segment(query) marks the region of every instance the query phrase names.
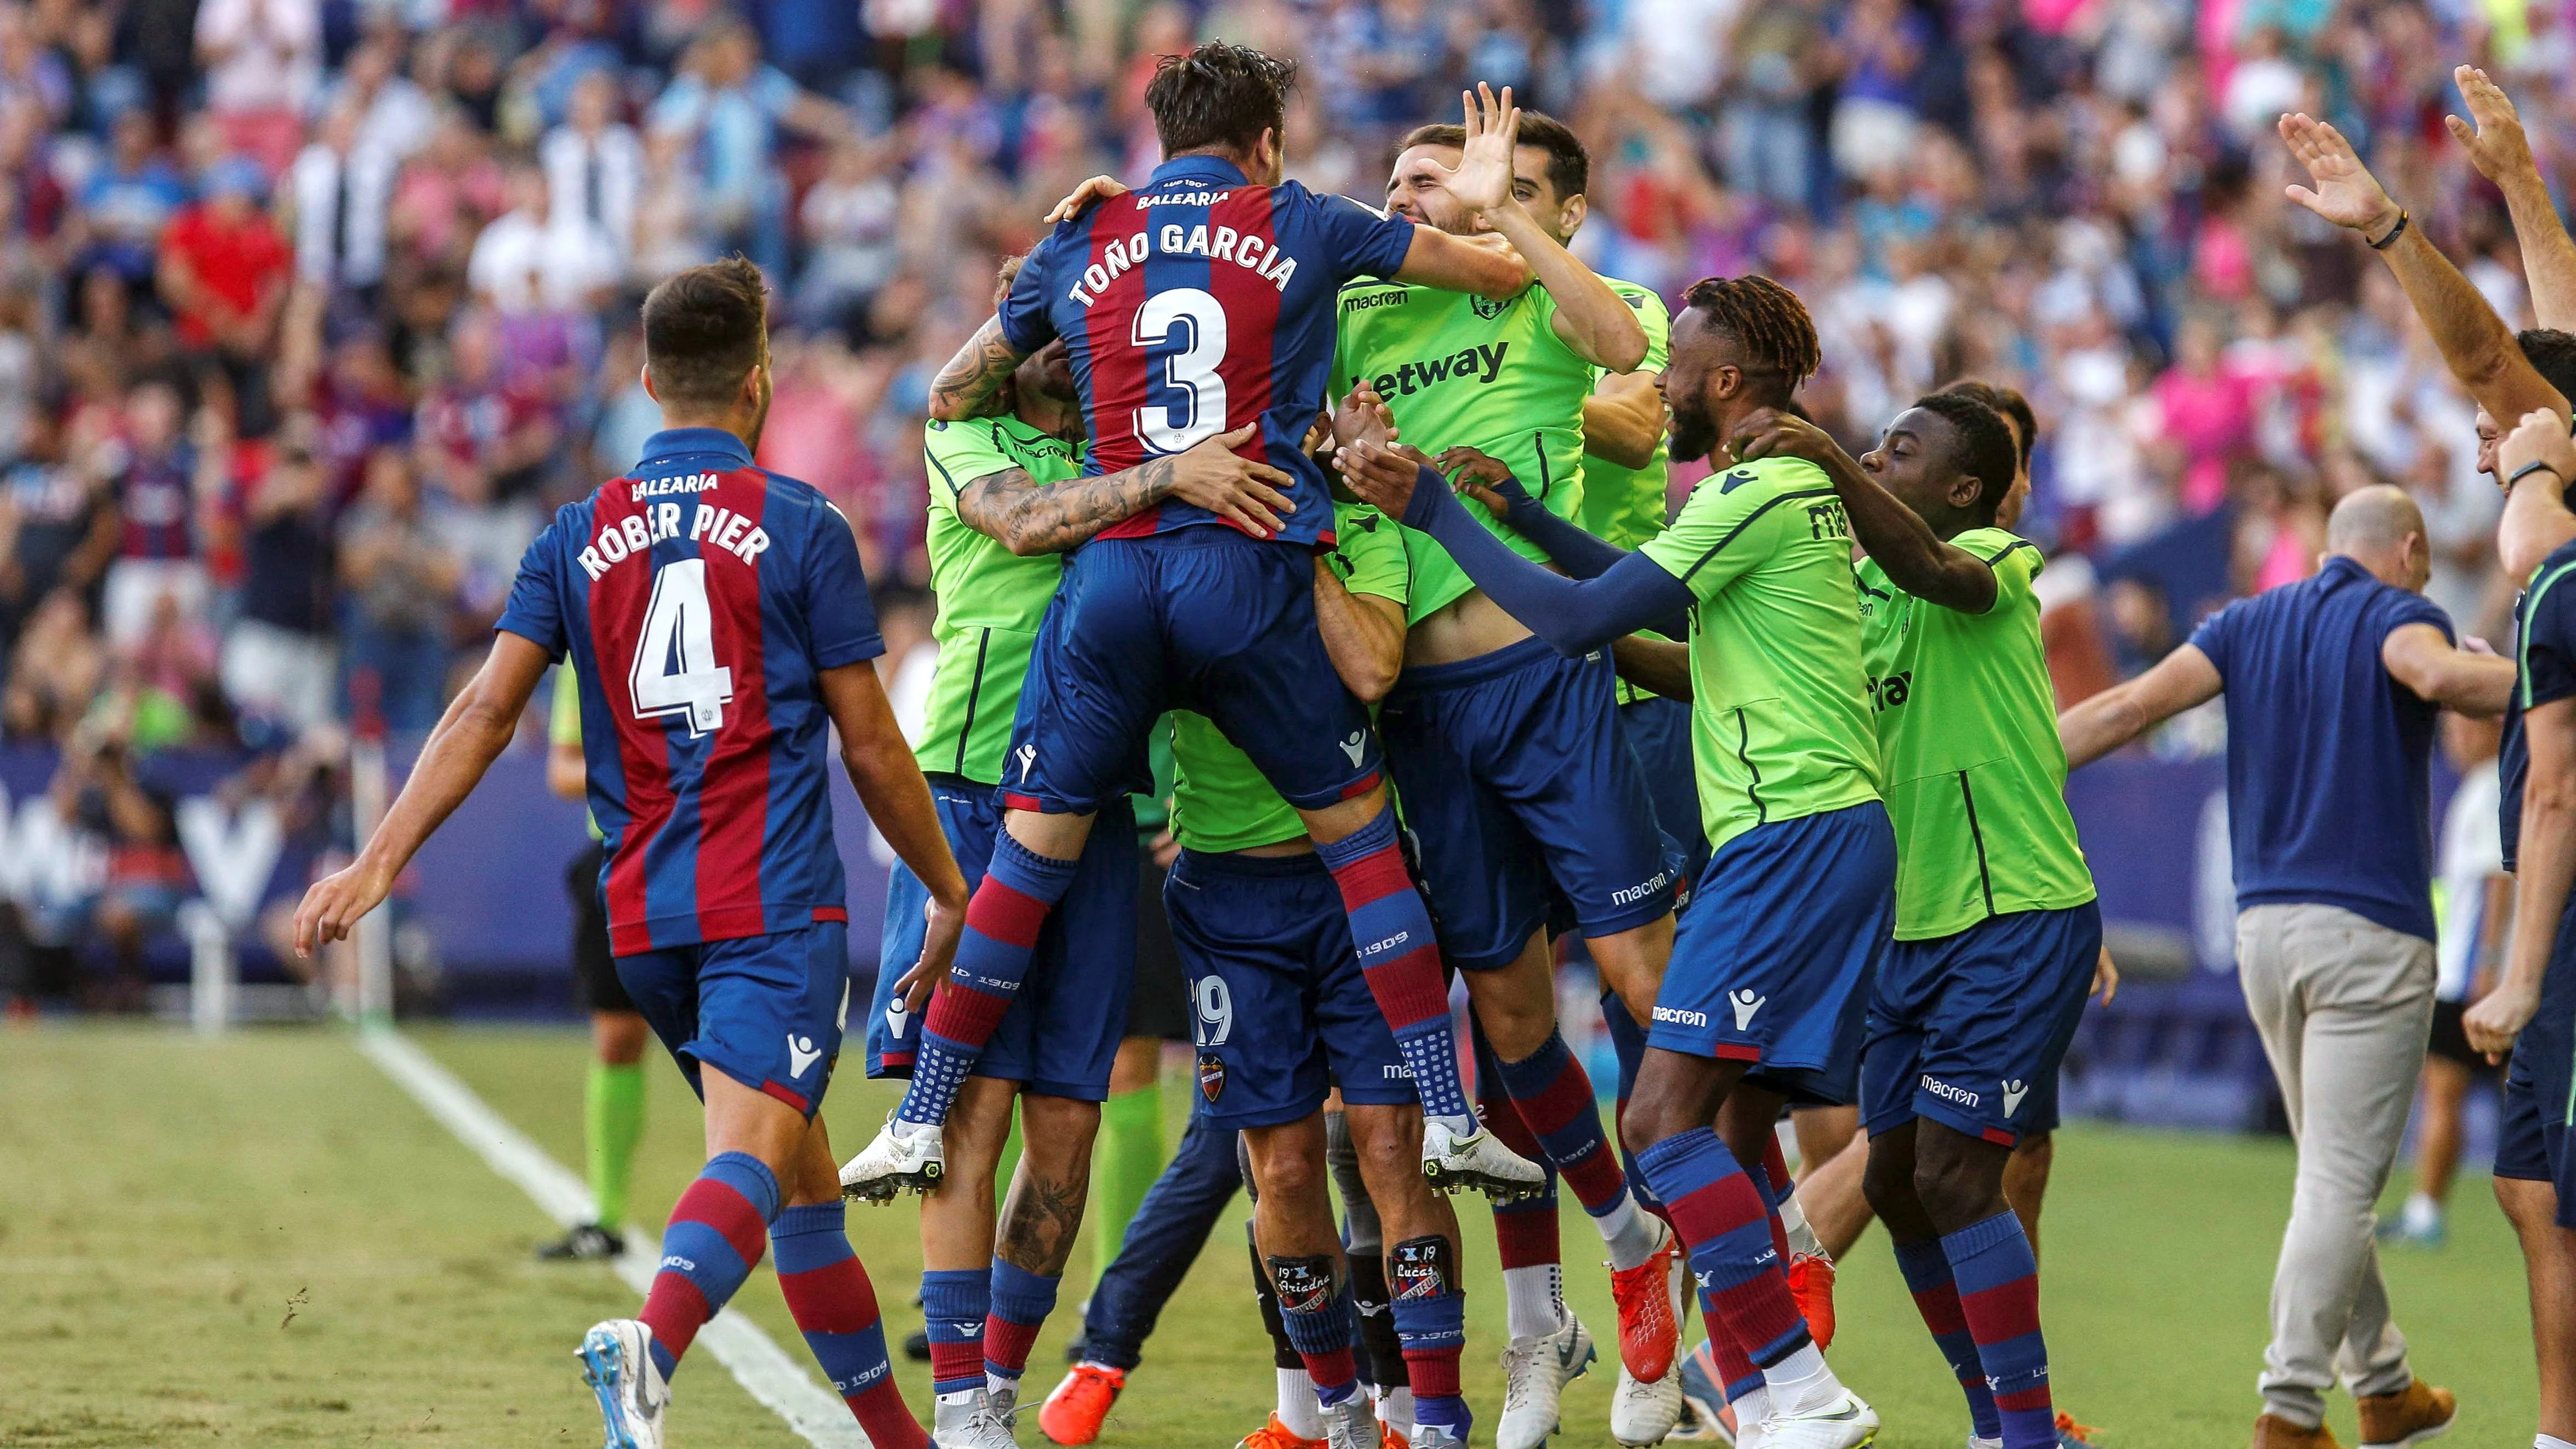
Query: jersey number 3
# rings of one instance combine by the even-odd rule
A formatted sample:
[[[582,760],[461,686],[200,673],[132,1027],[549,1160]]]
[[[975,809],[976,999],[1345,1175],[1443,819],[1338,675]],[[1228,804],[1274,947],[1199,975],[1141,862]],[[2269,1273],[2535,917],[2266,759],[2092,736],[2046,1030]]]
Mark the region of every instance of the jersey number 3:
[[[722,728],[725,707],[733,698],[732,670],[717,662],[713,641],[712,611],[707,592],[705,559],[691,558],[669,561],[657,569],[629,677],[634,708],[639,720],[683,715],[693,737]]]
[[[1153,349],[1173,344],[1176,325],[1187,327],[1186,346],[1164,354],[1160,392],[1186,392],[1186,400],[1150,404],[1134,411],[1134,432],[1154,453],[1178,453],[1222,431],[1227,413],[1227,387],[1218,369],[1225,356],[1228,339],[1227,317],[1219,301],[1205,290],[1185,288],[1156,292],[1139,308],[1134,317],[1132,340],[1138,348]]]

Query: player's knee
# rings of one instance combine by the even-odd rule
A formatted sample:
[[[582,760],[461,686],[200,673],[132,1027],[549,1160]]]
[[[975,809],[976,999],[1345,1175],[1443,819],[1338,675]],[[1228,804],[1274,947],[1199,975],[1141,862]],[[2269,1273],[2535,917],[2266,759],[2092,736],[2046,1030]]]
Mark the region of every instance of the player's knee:
[[[1937,1144],[1919,1145],[1911,1184],[1926,1213],[1947,1232],[2005,1210],[2002,1191],[2003,1162],[2000,1154],[1989,1157],[1945,1150]]]
[[[1864,1197],[1873,1211],[1883,1217],[1897,1216],[1910,1217],[1916,1207],[1916,1164],[1909,1155],[1895,1150],[1892,1144],[1886,1147],[1872,1146],[1864,1167],[1861,1184]]]
[[[1019,1101],[1024,1158],[1053,1181],[1087,1179],[1087,1166],[1098,1131],[1101,1114],[1099,1103],[1026,1093]]]
[[[1391,1108],[1364,1107],[1349,1109],[1346,1115],[1351,1148],[1364,1182],[1375,1185],[1394,1183],[1409,1177],[1418,1180],[1421,1148],[1421,1118],[1417,1112]]]

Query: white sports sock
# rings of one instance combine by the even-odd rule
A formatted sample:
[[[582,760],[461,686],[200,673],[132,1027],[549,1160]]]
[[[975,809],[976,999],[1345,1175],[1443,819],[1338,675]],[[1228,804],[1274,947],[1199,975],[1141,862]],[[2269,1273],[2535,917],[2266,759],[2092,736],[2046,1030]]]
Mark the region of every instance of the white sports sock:
[[[1016,1393],[1021,1381],[1020,1376],[999,1374],[993,1371],[988,1366],[986,1374],[987,1389],[989,1394],[997,1395],[1005,1392]]]
[[[1448,1129],[1453,1139],[1462,1141],[1482,1130],[1482,1123],[1474,1115],[1438,1115],[1426,1114],[1426,1120],[1443,1126]]]
[[[1758,1423],[1769,1415],[1770,1397],[1767,1385],[1758,1385],[1742,1396],[1730,1401],[1736,1415],[1737,1431],[1739,1441],[1748,1426]]]
[[[1276,1413],[1284,1426],[1303,1439],[1315,1440],[1324,1438],[1320,1401],[1311,1377],[1304,1369],[1277,1369]]]
[[[1631,1194],[1624,1189],[1608,1212],[1593,1217],[1609,1251],[1611,1266],[1619,1270],[1634,1268],[1652,1256],[1660,1240],[1662,1222],[1638,1211]]]
[[[2533,1449],[2576,1449],[2576,1443],[2559,1437],[2543,1433],[2536,1436]]]
[[[1967,1449],[2002,1449],[2002,1440],[1998,1438],[1985,1438],[1971,1435],[1967,1442]]]
[[[1553,1263],[1503,1270],[1507,1302],[1507,1329],[1512,1339],[1553,1334],[1564,1326],[1561,1267]]]
[[[1827,1256],[1807,1219],[1794,1191],[1776,1208],[1783,1224],[1792,1255]]]
[[[2406,1200],[2402,1211],[2401,1222],[2408,1231],[2419,1234],[2439,1230],[2442,1226],[2444,1215],[2442,1206],[2424,1193],[2414,1191]]]
[[[1828,1408],[1843,1395],[1844,1389],[1814,1345],[1808,1342],[1762,1372],[1777,1413],[1794,1416]]]
[[[1382,1391],[1377,1401],[1376,1414],[1381,1423],[1396,1430],[1400,1436],[1409,1438],[1416,1422],[1413,1393],[1408,1387],[1398,1387]]]

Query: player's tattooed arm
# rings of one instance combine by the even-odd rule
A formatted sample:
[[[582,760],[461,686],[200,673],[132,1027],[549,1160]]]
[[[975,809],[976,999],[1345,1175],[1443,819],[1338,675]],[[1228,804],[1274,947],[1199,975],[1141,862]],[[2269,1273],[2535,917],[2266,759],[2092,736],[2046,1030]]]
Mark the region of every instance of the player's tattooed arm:
[[[929,414],[932,419],[954,422],[978,416],[990,411],[996,397],[1024,356],[1003,334],[998,316],[987,320],[940,371],[929,388]]]
[[[1181,453],[1152,458],[1132,468],[1090,478],[1041,485],[1022,469],[1006,469],[974,480],[958,492],[955,505],[960,519],[1022,557],[1067,551],[1147,507],[1169,499],[1193,504],[1228,519],[1255,537],[1270,538],[1294,512],[1289,474],[1270,465],[1239,456],[1234,450],[1254,441],[1258,423],[1205,439]]]
[[[1994,606],[1998,587],[1989,562],[1941,538],[1915,510],[1879,485],[1821,428],[1784,410],[1762,409],[1743,420],[1727,441],[1738,463],[1774,456],[1796,457],[1815,464],[1831,478],[1859,543],[1897,586],[1919,598],[1959,612],[1982,615]],[[1897,429],[1889,434],[1890,447],[1921,446],[1911,435]]]

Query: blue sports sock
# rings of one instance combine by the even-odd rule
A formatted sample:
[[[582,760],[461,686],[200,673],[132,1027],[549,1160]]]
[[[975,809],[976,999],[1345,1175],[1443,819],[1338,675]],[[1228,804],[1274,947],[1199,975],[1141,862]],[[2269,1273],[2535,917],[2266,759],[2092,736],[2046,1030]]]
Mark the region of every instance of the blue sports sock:
[[[1414,1398],[1416,1422],[1446,1426],[1463,1444],[1472,1429],[1472,1414],[1460,1389],[1460,1358],[1464,1345],[1463,1293],[1430,1277],[1406,1273],[1399,1260],[1399,1279],[1392,1308]]]
[[[985,1337],[985,1367],[987,1374],[1014,1381],[1021,1377],[1036,1336],[1057,1302],[1061,1276],[1040,1276],[996,1257],[991,1272],[990,1309]]]
[[[639,1316],[652,1333],[651,1354],[667,1381],[700,1328],[726,1305],[767,1249],[767,1226],[781,1215],[781,1195],[774,1174],[759,1160],[741,1152],[726,1152],[711,1159],[675,1205],[665,1229],[660,1266]]]
[[[1330,1256],[1268,1259],[1266,1267],[1276,1295],[1284,1332],[1299,1356],[1321,1402],[1327,1406],[1340,1403],[1357,1390],[1357,1367],[1351,1344],[1352,1304],[1346,1285],[1336,1282],[1337,1260]]]
[[[2005,1449],[2054,1449],[2058,1442],[2045,1345],[2038,1314],[2038,1279],[2035,1258],[2017,1216],[2008,1209],[1942,1238],[1939,1243],[1952,1269],[1966,1323],[1975,1340],[1979,1361],[1999,1412]]]
[[[1458,1065],[1455,1036],[1449,1017],[1447,983],[1427,908],[1406,867],[1399,842],[1394,811],[1390,806],[1354,834],[1316,848],[1342,895],[1366,983],[1396,1039],[1427,1116],[1447,1119],[1453,1128],[1472,1130],[1473,1118]]]
[[[1948,1257],[1939,1239],[1896,1245],[1894,1251],[1903,1278],[1939,1350],[1961,1386],[1969,1406],[1974,1434],[1981,1439],[1998,1439],[2003,1433],[2002,1423],[1961,1304]]]
[[[983,1344],[990,1303],[990,1276],[987,1270],[929,1270],[923,1274],[922,1305],[931,1350],[934,1391],[942,1395],[985,1388],[986,1384]]]
[[[925,1016],[911,1079],[896,1115],[905,1122],[942,1125],[966,1077],[1022,987],[1045,917],[1069,890],[1079,861],[1057,861],[1033,853],[1005,834],[997,835],[987,873],[970,900],[965,927],[948,981],[932,1000]]]
[[[1688,1251],[1704,1310],[1714,1314],[1756,1365],[1770,1370],[1813,1342],[1787,1283],[1772,1235],[1767,1197],[1710,1128],[1700,1127],[1655,1142],[1637,1154],[1640,1167],[1668,1209],[1671,1223]]]
[[[843,1203],[836,1201],[784,1210],[770,1229],[781,1292],[814,1358],[875,1445],[892,1446],[920,1443],[921,1435],[895,1384],[873,1287],[846,1238]]]

